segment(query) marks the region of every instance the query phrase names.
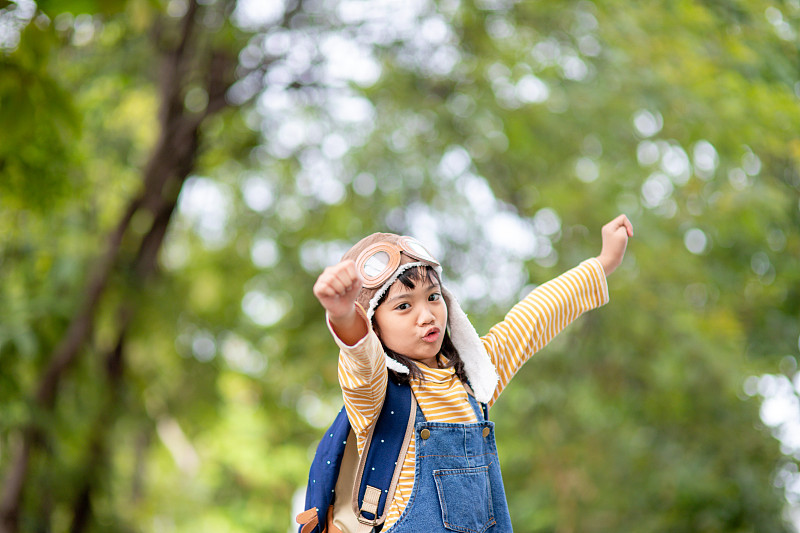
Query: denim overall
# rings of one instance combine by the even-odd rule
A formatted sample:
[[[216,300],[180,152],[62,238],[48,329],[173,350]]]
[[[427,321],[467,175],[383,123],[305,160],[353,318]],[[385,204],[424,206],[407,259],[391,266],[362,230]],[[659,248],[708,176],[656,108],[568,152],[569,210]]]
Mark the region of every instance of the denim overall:
[[[494,424],[486,419],[472,395],[467,395],[479,422],[466,424],[428,422],[417,405],[415,425],[416,449],[416,463],[415,480],[409,502],[399,520],[386,533],[446,533],[454,531],[468,533],[480,533],[484,532],[501,533],[511,532],[512,528],[503,485],[494,435]]]

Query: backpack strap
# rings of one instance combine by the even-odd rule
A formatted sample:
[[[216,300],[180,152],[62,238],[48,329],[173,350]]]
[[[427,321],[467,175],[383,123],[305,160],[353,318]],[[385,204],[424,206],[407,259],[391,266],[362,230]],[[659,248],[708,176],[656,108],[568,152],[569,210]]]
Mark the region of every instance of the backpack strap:
[[[386,396],[378,419],[370,430],[360,460],[353,492],[353,509],[359,522],[366,526],[375,527],[384,523],[388,510],[387,502],[392,502],[407,451],[413,434],[417,404],[409,385],[401,385],[388,380]]]

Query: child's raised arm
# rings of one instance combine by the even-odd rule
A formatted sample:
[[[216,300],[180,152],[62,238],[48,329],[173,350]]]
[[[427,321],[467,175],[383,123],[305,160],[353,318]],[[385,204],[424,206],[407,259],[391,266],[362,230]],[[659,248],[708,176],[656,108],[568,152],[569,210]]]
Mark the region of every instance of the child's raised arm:
[[[622,214],[603,226],[601,231],[602,237],[602,249],[600,254],[597,258],[602,265],[606,276],[608,276],[620,265],[625,254],[628,238],[633,236],[633,227],[626,215]]]
[[[327,312],[330,323],[338,337],[348,345],[354,345],[368,333],[367,325],[362,317],[358,315],[355,305],[356,299],[362,286],[362,282],[357,273],[354,261],[347,260],[326,268],[317,280],[313,288],[314,294]]]

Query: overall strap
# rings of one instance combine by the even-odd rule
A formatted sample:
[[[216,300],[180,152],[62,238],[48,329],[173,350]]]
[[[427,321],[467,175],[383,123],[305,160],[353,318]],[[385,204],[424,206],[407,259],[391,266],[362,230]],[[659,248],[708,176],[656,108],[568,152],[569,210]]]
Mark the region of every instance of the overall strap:
[[[468,382],[462,382],[464,387],[468,394],[468,399],[475,412],[477,418],[480,419],[480,415],[483,414],[483,420],[488,422],[489,418],[489,410],[488,403],[479,402],[475,399],[473,390]],[[477,405],[480,405],[480,411],[478,410]]]
[[[409,385],[400,385],[389,380],[384,403],[377,421],[370,430],[359,463],[352,501],[354,511],[358,520],[368,531],[384,522],[397,485],[406,453],[413,434],[417,404]]]

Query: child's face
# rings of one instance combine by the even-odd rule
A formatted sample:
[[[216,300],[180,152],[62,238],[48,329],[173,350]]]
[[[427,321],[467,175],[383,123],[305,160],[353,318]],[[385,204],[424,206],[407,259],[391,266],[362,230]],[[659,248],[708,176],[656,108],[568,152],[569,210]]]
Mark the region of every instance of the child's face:
[[[413,284],[415,288],[408,288],[402,283],[396,282],[390,287],[385,300],[375,309],[374,318],[383,343],[391,350],[433,368],[437,367],[436,357],[442,347],[447,321],[447,308],[438,283],[431,275]]]

